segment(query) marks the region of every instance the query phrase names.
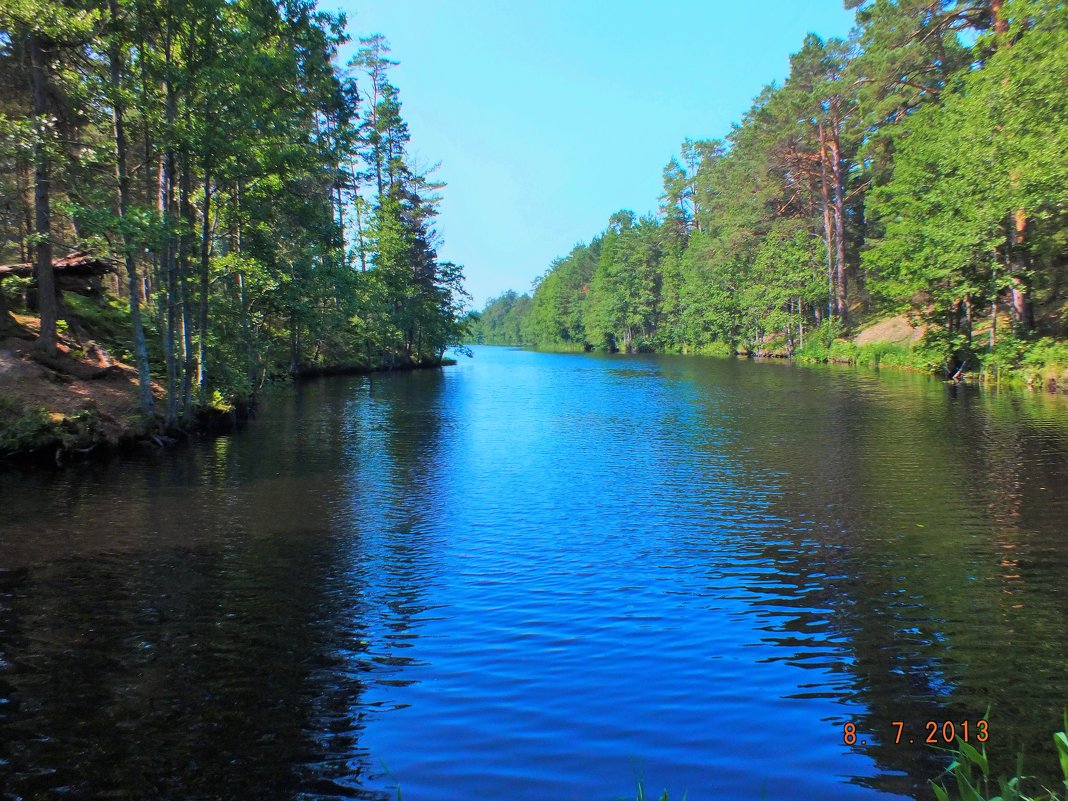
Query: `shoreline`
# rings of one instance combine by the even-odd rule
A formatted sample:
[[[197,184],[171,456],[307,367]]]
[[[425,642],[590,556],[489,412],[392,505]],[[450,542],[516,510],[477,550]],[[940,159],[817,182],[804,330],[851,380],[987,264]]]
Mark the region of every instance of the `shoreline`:
[[[257,415],[258,397],[223,408],[208,406],[195,409],[193,421],[164,431],[158,418],[147,422],[136,411],[136,377],[131,366],[113,360],[105,366],[88,363],[90,356],[77,356],[71,341],[58,361],[44,366],[31,355],[27,340],[0,339],[0,471],[11,469],[59,469],[140,452],[158,452],[177,447],[197,436],[215,436],[239,430]],[[605,355],[672,355],[743,359],[812,366],[820,365],[906,372],[927,376],[945,383],[962,384],[990,390],[1009,390],[1068,399],[1068,380],[1028,381],[1017,375],[999,378],[973,372],[951,377],[906,363],[885,364],[829,354],[820,359],[771,350],[750,353],[717,348],[685,352],[614,353]],[[275,385],[326,378],[433,369],[454,365],[455,359],[443,358],[440,363],[406,363],[372,366],[360,363],[301,366],[295,373],[279,374],[270,382]],[[34,381],[67,401],[32,405]],[[518,347],[542,352],[574,354],[588,352],[575,348],[556,349],[529,345],[497,344],[492,347]],[[107,393],[126,396],[125,409],[103,400]],[[12,382],[25,382],[12,399]],[[15,360],[23,361],[22,369],[12,369]],[[36,375],[25,376],[27,362]],[[78,409],[70,409],[70,401],[77,401]],[[63,374],[65,368],[78,376]]]
[[[139,410],[136,373],[130,365],[103,356],[73,339],[62,341],[59,356],[45,359],[34,353],[31,340],[17,336],[0,339],[0,471],[26,469],[57,470],[140,452],[159,452],[178,447],[197,436],[215,436],[239,430],[257,415],[258,397],[232,402],[225,408],[210,405],[194,408],[191,419],[165,430],[159,415],[148,421]],[[269,383],[300,382],[323,378],[442,368],[456,363],[445,357],[439,362],[369,366],[361,363],[301,366],[295,373],[275,375]],[[154,384],[157,403],[162,400],[162,389]]]
[[[1057,371],[1059,376],[1044,376],[1040,380],[1013,372],[1000,373],[964,372],[955,378],[947,373],[893,360],[869,359],[828,355],[821,358],[807,357],[803,354],[790,355],[785,352],[772,349],[750,352],[717,347],[688,350],[651,351],[609,351],[571,347],[557,348],[532,344],[500,343],[467,343],[466,344],[490,347],[518,348],[537,352],[563,354],[597,354],[607,356],[677,356],[734,359],[762,362],[786,363],[796,366],[831,366],[839,368],[851,367],[875,371],[888,370],[924,376],[944,383],[979,387],[983,389],[1021,391],[1030,395],[1046,395],[1068,399],[1068,369]],[[895,345],[900,344],[880,342],[874,345]],[[843,340],[840,344],[854,344]]]

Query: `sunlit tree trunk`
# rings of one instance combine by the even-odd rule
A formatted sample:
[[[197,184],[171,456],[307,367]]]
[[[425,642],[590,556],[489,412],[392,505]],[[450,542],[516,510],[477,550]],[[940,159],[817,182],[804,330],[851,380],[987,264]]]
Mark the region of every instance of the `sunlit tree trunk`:
[[[835,301],[838,314],[844,323],[848,323],[847,286],[847,269],[845,249],[845,177],[838,130],[838,121],[833,119],[828,139],[833,194],[833,209],[836,271],[835,282],[836,297]]]
[[[1008,243],[1011,302],[1012,316],[1016,326],[1023,330],[1031,330],[1034,326],[1034,311],[1030,288],[1029,274],[1031,266],[1030,254],[1027,245],[1028,214],[1026,208],[1017,208],[1011,216],[1008,227]],[[1012,46],[1003,0],[990,0],[990,16],[999,48],[1008,48]],[[1017,188],[1019,184],[1019,174],[1014,170],[1010,176],[1011,187]]]
[[[820,200],[823,222],[823,235],[827,259],[828,293],[828,302],[827,306],[828,318],[834,314],[836,294],[835,287],[834,242],[834,228],[829,186],[828,155],[826,131],[824,124],[820,122],[819,127],[820,157]]]

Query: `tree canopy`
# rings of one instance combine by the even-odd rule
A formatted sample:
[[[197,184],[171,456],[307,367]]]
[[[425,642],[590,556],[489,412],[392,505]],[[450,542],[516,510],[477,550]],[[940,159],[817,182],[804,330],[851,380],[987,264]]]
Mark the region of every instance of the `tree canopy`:
[[[338,65],[339,48],[348,40],[345,17],[320,11],[310,0],[12,0],[0,10],[0,222],[4,235],[0,261],[36,261],[36,304],[41,312],[40,348],[54,353],[58,321],[77,322],[53,286],[52,259],[78,249],[115,259],[123,265],[115,288],[130,319],[129,354],[140,370],[144,411],[154,411],[153,378],[164,387],[164,421],[171,425],[216,399],[247,398],[270,372],[342,365],[389,366],[440,362],[446,346],[461,339],[464,295],[461,268],[438,259],[435,220],[442,186],[408,156],[409,133],[385,38],[377,34],[359,39],[357,52],[347,66]]]
[[[848,0],[857,22],[848,40],[825,40],[810,33],[792,57],[786,81],[766,87],[723,140],[687,140],[663,170],[663,191],[657,216],[613,215],[602,232],[552,264],[513,326],[527,343],[548,347],[699,351],[792,352],[810,342],[828,342],[878,315],[904,313],[927,331],[925,342],[935,362],[951,369],[1004,348],[1022,348],[1042,335],[1065,338],[1064,283],[1068,273],[1066,202],[1068,78],[1068,8],[1053,0]]]

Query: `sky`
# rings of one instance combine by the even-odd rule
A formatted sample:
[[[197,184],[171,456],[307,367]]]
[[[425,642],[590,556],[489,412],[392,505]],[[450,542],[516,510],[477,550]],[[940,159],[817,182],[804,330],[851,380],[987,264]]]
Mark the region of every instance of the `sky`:
[[[508,289],[526,292],[557,258],[601,232],[613,212],[626,208],[640,214],[657,210],[663,168],[685,139],[724,138],[765,84],[785,80],[789,58],[809,31],[826,38],[847,35],[853,19],[840,0],[613,0],[341,0],[340,5],[321,0],[323,10],[346,12],[352,42],[341,54],[346,61],[358,36],[385,34],[399,63],[392,71],[411,133],[410,152],[421,166],[442,162],[436,176],[446,182],[437,227],[444,240],[438,255],[463,266],[474,309]]]

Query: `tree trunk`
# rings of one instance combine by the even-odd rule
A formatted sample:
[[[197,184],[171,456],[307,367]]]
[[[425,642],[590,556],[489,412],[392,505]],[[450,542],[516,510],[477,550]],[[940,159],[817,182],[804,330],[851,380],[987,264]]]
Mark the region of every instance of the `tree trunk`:
[[[123,225],[122,241],[131,313],[132,341],[139,384],[139,396],[142,412],[147,419],[154,415],[154,407],[147,347],[141,314],[141,286],[133,251],[125,226],[129,206],[130,186],[126,165],[126,144],[124,118],[124,104],[121,92],[121,57],[119,39],[118,5],[117,0],[109,0],[109,11],[115,39],[110,52],[111,82],[113,94],[113,123],[116,157],[116,174],[118,189],[118,209],[120,221]]]
[[[339,174],[338,186],[337,184],[336,194],[338,209],[338,218],[339,234],[341,243],[343,260],[347,267],[347,257],[345,243],[345,224],[343,198],[343,194]]]
[[[300,344],[297,320],[295,314],[291,314],[290,321],[291,326],[290,339],[290,352],[291,359],[290,370],[291,374],[295,375],[298,373],[300,364],[299,357]]]
[[[167,375],[165,426],[170,427],[176,423],[178,406],[178,362],[175,351],[178,322],[178,280],[176,264],[176,241],[172,230],[173,224],[175,158],[173,150],[173,142],[165,140],[161,163],[159,186],[159,213],[167,232],[161,260],[161,269],[166,285],[166,303],[164,341]],[[169,137],[174,134],[175,102],[173,86],[168,76],[164,82],[165,106],[165,130]],[[165,49],[167,66],[171,65],[171,22],[168,18]]]
[[[1025,331],[1033,329],[1035,324],[1033,303],[1031,297],[1028,276],[1031,265],[1030,255],[1027,249],[1026,234],[1028,220],[1026,210],[1019,209],[1014,213],[1009,232],[1009,268],[1011,276],[1011,290],[1013,317],[1018,326]]]
[[[836,278],[836,304],[838,313],[844,324],[848,324],[847,279],[845,248],[845,180],[837,123],[834,119],[828,140],[831,158],[831,171],[833,186],[833,208],[835,244]]]
[[[36,132],[34,152],[35,264],[40,322],[39,334],[34,347],[48,355],[54,355],[57,351],[57,329],[58,307],[52,256],[50,200],[50,168],[48,146],[48,131],[50,124],[48,119],[47,66],[46,46],[42,36],[35,32],[30,38],[31,78],[33,97],[33,109]]]
[[[178,372],[177,360],[175,350],[176,345],[177,313],[176,304],[177,290],[177,273],[175,263],[175,245],[173,237],[168,230],[161,255],[161,270],[165,286],[166,299],[163,337],[167,379],[166,391],[165,426],[170,427],[176,423],[178,394],[177,386]],[[173,154],[168,151],[163,154],[161,162],[159,196],[159,213],[165,227],[172,225],[171,210],[173,198],[173,179],[174,161]]]
[[[990,0],[990,4],[989,11],[992,24],[996,35],[1001,36],[1008,32],[1008,21],[1004,14],[1003,4],[1003,0]]]
[[[246,369],[252,393],[258,389],[257,380],[258,372],[256,364],[256,354],[252,331],[250,303],[247,294],[245,277],[243,272],[238,272],[240,295],[242,335],[244,344],[246,359]],[[242,251],[242,234],[240,214],[240,198],[241,186],[239,181],[235,184],[233,192],[234,212],[234,247],[239,255]]]
[[[33,212],[32,181],[29,162],[19,156],[17,160],[16,175],[16,181],[20,207],[19,222],[19,234],[20,262],[29,262],[32,258],[32,248],[30,241],[34,226]]]
[[[1028,332],[1034,328],[1034,312],[1029,283],[1029,275],[1031,260],[1026,241],[1028,218],[1026,208],[1017,208],[1013,214],[1009,227],[1008,239],[1011,303],[1013,320],[1018,328]],[[1005,14],[1003,0],[990,0],[990,14],[995,33],[998,38],[997,48],[1008,48],[1012,46],[1012,42],[1008,36],[1009,30],[1008,20]],[[1019,174],[1014,170],[1010,175],[1010,184],[1014,190],[1019,184]]]
[[[187,151],[183,151],[179,195],[179,210],[183,223],[179,237],[179,282],[181,297],[182,335],[182,419],[189,420],[192,416],[192,380],[195,370],[195,351],[193,341],[193,327],[192,300],[189,282],[189,257],[191,241],[194,229],[193,210],[190,200],[191,181],[189,155]]]
[[[210,264],[211,246],[211,215],[214,131],[216,126],[215,103],[211,92],[207,92],[204,97],[203,116],[205,123],[205,134],[200,161],[203,171],[203,197],[201,233],[200,237],[198,331],[197,383],[202,404],[206,402],[209,377],[208,364],[208,345]],[[215,32],[218,24],[217,11],[218,6],[212,5],[210,18],[205,19],[203,53],[206,60],[211,63],[215,56]]]
[[[204,162],[202,225],[200,243],[199,288],[200,286],[199,309],[199,332],[198,383],[202,403],[206,397],[208,379],[207,354],[207,341],[209,308],[208,304],[211,233],[210,225],[211,191],[211,166],[209,160]]]
[[[362,214],[364,206],[362,199],[357,194],[354,199],[354,203],[356,214],[357,236],[357,246],[362,272],[367,272],[367,254],[363,224]],[[354,184],[356,179],[355,172],[350,160],[350,171],[353,177]]]
[[[9,312],[6,297],[0,291],[0,338],[13,335],[18,331],[18,326],[16,322]]]
[[[142,32],[137,60],[140,67],[140,88],[139,107],[145,110],[142,122],[142,146],[144,197],[146,205],[157,194],[160,186],[159,173],[163,163],[155,157],[152,138],[152,129],[148,121],[151,105],[148,73],[144,54],[147,48]],[[143,295],[146,305],[146,314],[148,310],[155,314],[158,332],[166,330],[162,303],[152,295],[159,292],[164,283],[161,279],[162,269],[160,252],[154,247],[151,252],[150,263],[146,267],[143,278],[144,286]],[[157,169],[152,169],[149,165],[154,165]]]
[[[824,233],[824,240],[827,257],[828,291],[828,317],[833,316],[836,294],[835,290],[834,239],[830,193],[828,186],[829,180],[827,165],[827,157],[826,131],[822,121],[819,125],[820,159],[820,196]]]

